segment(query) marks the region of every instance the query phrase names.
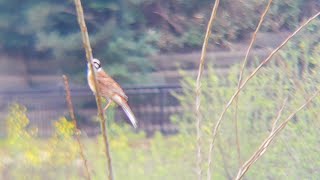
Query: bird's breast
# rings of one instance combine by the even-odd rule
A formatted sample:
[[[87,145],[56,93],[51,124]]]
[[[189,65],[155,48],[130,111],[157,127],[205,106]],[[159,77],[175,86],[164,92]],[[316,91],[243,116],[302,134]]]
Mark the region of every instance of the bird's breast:
[[[88,71],[87,76],[88,84],[91,90],[95,93],[96,91],[95,92],[94,80],[92,72],[89,70]]]

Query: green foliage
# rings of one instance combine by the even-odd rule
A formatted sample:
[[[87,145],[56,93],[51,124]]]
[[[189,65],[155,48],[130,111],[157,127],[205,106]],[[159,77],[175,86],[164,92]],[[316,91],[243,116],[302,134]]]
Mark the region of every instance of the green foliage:
[[[270,131],[272,121],[280,107],[283,100],[288,97],[287,102],[279,123],[305,101],[306,97],[310,96],[319,85],[320,77],[318,73],[320,66],[319,62],[314,60],[319,57],[319,44],[306,38],[313,34],[313,30],[319,27],[311,25],[310,31],[304,33],[305,40],[297,40],[287,47],[270,63],[257,74],[240,94],[239,101],[238,118],[242,163],[255,151]],[[120,125],[113,122],[114,111],[108,109],[108,129],[113,166],[116,179],[192,179],[196,178],[195,168],[196,156],[195,141],[194,114],[191,110],[194,106],[194,93],[195,79],[185,74],[185,78],[182,82],[183,93],[178,96],[184,113],[172,117],[173,121],[179,125],[179,133],[171,136],[164,136],[157,132],[152,138],[147,138],[143,132],[133,132],[129,125]],[[44,139],[37,137],[36,128],[30,127],[26,108],[19,105],[12,105],[6,120],[8,136],[0,140],[0,171],[2,179],[20,179],[24,178],[37,179],[83,179],[84,175],[83,163],[79,155],[79,147],[74,138],[75,129],[74,124],[62,117],[54,123],[55,130],[52,136]],[[319,167],[319,135],[318,110],[320,106],[319,96],[302,111],[297,114],[274,142],[263,157],[254,164],[245,177],[249,179],[281,179],[288,178],[311,179],[319,177],[319,172],[314,170]],[[202,83],[203,93],[201,111],[203,115],[203,121],[201,128],[203,137],[201,142],[203,157],[207,157],[207,151],[211,135],[211,130],[223,106],[234,91],[237,83],[238,66],[234,66],[227,76],[222,77],[216,74],[212,68],[208,68],[208,75],[204,76]],[[234,177],[238,168],[234,129],[234,106],[226,113],[214,148],[213,179],[225,179]],[[84,152],[88,160],[90,171],[93,179],[105,179],[106,160],[101,136],[95,137],[87,137],[81,136],[81,141],[84,145]],[[301,61],[309,65],[302,69],[300,65]],[[206,169],[206,158],[201,166]]]
[[[318,22],[314,22],[310,29],[306,30],[289,45],[282,50],[269,64],[263,67],[241,92],[238,101],[238,128],[240,140],[242,163],[247,160],[267,136],[272,127],[272,122],[280,108],[283,101],[288,98],[278,125],[307,100],[319,88],[320,78],[319,74],[320,62],[314,60],[319,58],[319,34],[315,35],[314,30],[318,28]],[[263,156],[249,171],[245,178],[252,179],[290,179],[294,178],[303,179],[315,179],[320,175],[311,169],[317,169],[320,157],[316,150],[320,145],[317,139],[319,135],[319,117],[316,109],[320,109],[320,98],[316,97],[309,105],[296,115]],[[202,81],[201,111],[204,119],[201,126],[202,138],[203,157],[207,157],[207,150],[212,134],[212,129],[220,115],[223,108],[236,89],[237,85],[239,70],[238,66],[233,67],[227,76],[217,75],[210,64]],[[224,116],[213,153],[213,176],[226,179],[235,176],[239,167],[238,163],[234,122],[235,116],[235,108],[234,103]],[[195,114],[189,109],[194,109],[195,79],[185,74],[186,78],[182,81],[183,93],[177,96],[181,103],[183,110],[182,114],[172,117],[174,122],[180,125],[180,131],[195,137]],[[205,161],[202,167],[206,167]],[[245,77],[249,74],[245,72]]]
[[[28,133],[29,120],[26,115],[27,111],[23,106],[17,105],[12,105],[7,120],[8,136],[0,141],[0,157],[2,161],[0,168],[0,177],[3,179],[21,179],[25,178],[34,179],[84,179],[84,173],[82,161],[79,155],[79,148],[73,136],[75,129],[74,124],[62,118],[54,123],[55,130],[52,137],[41,139],[35,134]],[[157,132],[153,138],[147,138],[143,132],[135,133],[129,125],[119,125],[116,123],[109,123],[110,146],[115,174],[117,179],[185,179],[195,179],[193,171],[194,162],[192,152],[194,147],[191,141],[192,137],[187,135],[178,135],[166,137]],[[105,170],[106,164],[104,153],[104,149],[101,136],[97,137],[82,137],[81,141],[84,145],[84,151],[88,161],[91,174],[94,179],[107,179]],[[112,119],[112,113],[107,116]]]
[[[238,123],[243,163],[259,145],[271,129],[271,123],[280,107],[283,99],[288,98],[280,123],[291,112],[303,103],[319,86],[320,80],[319,71],[320,65],[318,60],[320,56],[319,35],[319,22],[315,22],[303,36],[304,40],[295,40],[256,75],[239,95]],[[108,114],[111,151],[116,179],[195,179],[195,143],[194,112],[189,110],[194,108],[194,91],[195,83],[194,78],[185,74],[185,78],[182,83],[183,89],[182,95],[178,95],[184,113],[172,117],[173,121],[179,125],[179,134],[166,137],[157,132],[153,138],[147,138],[145,134],[133,132],[130,126],[113,123],[113,113]],[[83,166],[79,153],[79,148],[74,138],[75,126],[65,118],[61,118],[54,124],[55,130],[52,136],[47,138],[38,138],[37,129],[30,126],[25,107],[16,104],[11,106],[6,122],[7,130],[7,136],[0,140],[0,179],[83,179]],[[289,178],[308,179],[315,179],[320,176],[318,169],[319,165],[319,122],[318,111],[320,107],[320,101],[319,96],[302,111],[296,115],[262,158],[250,170],[245,177],[249,179],[285,179]],[[141,12],[134,16],[119,16],[121,10],[126,9],[126,5],[132,5],[137,8],[141,5],[151,5],[146,1],[133,0],[120,4],[116,1],[100,1],[91,2],[86,1],[84,6],[88,8],[89,15],[99,19],[89,19],[89,29],[93,31],[93,46],[102,57],[109,57],[111,66],[118,67],[117,71],[124,72],[136,64],[125,59],[132,55],[132,61],[143,62],[140,58],[144,57],[154,50],[153,45],[158,43],[157,38],[161,39],[161,34],[152,30],[144,31],[148,35],[130,30],[119,31],[119,27],[126,28],[131,27],[143,22],[139,17],[135,24],[135,18],[139,16]],[[223,107],[234,91],[237,84],[238,66],[231,69],[229,74],[222,77],[216,74],[214,70],[209,68],[208,75],[203,77],[202,86],[203,94],[201,98],[203,119],[201,129],[203,136],[201,144],[203,149],[203,157],[207,157],[207,150],[211,135],[211,130]],[[39,51],[47,51],[57,56],[65,53],[73,56],[72,52],[77,50],[72,48],[74,42],[65,42],[70,49],[55,48],[62,45],[62,38],[75,40],[75,30],[68,26],[63,30],[55,31],[47,30],[61,25],[64,20],[69,23],[64,13],[57,16],[45,15],[54,12],[65,12],[58,5],[51,10],[47,2],[47,11],[38,7],[39,12],[44,16],[37,17],[30,12],[25,18],[34,19],[39,23],[34,29],[26,29],[25,33],[32,32],[40,28],[42,32],[36,32],[37,41],[42,38],[42,42],[36,45]],[[213,179],[226,179],[234,176],[238,168],[234,128],[234,106],[226,114],[221,126],[214,150],[214,158]],[[105,169],[106,165],[103,148],[102,137],[81,137],[93,179],[106,179]],[[190,29],[189,34],[181,34],[181,40],[175,42],[179,47],[200,45],[201,36],[197,30]],[[13,8],[16,1],[0,1],[1,10],[4,6]],[[107,24],[96,24],[105,18],[102,14],[110,14]],[[9,21],[7,25],[1,22],[0,27],[13,27],[15,21]],[[130,63],[130,67],[122,67],[118,64]],[[125,23],[119,23],[118,18],[126,18]],[[120,72],[112,72],[113,67],[104,67],[114,74]],[[20,28],[14,29],[12,33],[20,32]],[[117,57],[118,62],[113,61],[112,57]],[[146,30],[144,26],[140,24],[139,28]],[[50,22],[50,26],[40,24]],[[50,21],[41,19],[50,17]],[[115,32],[118,36],[110,37]],[[204,160],[203,168],[207,168]],[[23,8],[20,13],[26,13]],[[108,44],[103,42],[111,40]],[[26,9],[34,7],[30,5]],[[47,35],[48,42],[45,41]]]
[[[118,79],[127,83],[136,83],[128,72],[145,77],[143,74],[152,70],[152,65],[147,57],[158,51],[187,51],[201,48],[203,37],[211,9],[212,1],[204,0],[200,2],[192,0],[179,0],[171,1],[165,0],[160,3],[156,1],[138,0],[117,1],[113,0],[83,1],[86,20],[95,58],[102,59],[109,72]],[[25,1],[2,1],[0,3],[0,36],[1,40],[0,49],[15,55],[32,55],[33,59],[49,59],[60,65],[62,71],[72,72],[72,74],[81,74],[82,80],[85,63],[74,63],[84,58],[80,34],[75,11],[73,1],[51,1],[47,0],[41,1],[37,0]],[[221,2],[217,18],[213,27],[213,41],[223,46],[226,41],[232,41],[240,39],[245,36],[255,28],[260,14],[265,6],[266,2],[257,0],[241,1],[235,2],[230,0]],[[288,1],[274,1],[264,24],[264,29],[268,31],[279,31],[285,29],[293,29],[308,13],[304,12],[305,7],[311,6],[316,0],[302,1],[292,0]],[[71,63],[66,67],[66,61]]]
[[[285,29],[292,29],[296,28],[299,24],[299,20],[303,17],[301,17],[303,6],[306,1],[300,0],[291,0],[287,1],[275,1],[275,2],[270,8],[268,15],[268,20],[264,23],[264,27],[268,30],[277,31]]]
[[[70,66],[66,66],[66,61],[74,62],[84,58],[82,43],[75,11],[73,1],[38,1],[34,0],[26,2],[1,2],[0,17],[6,23],[0,23],[0,36],[2,40],[0,48],[15,55],[18,53],[22,55],[30,55],[37,56],[37,59],[53,59],[57,64],[61,64],[61,70],[75,73],[82,72],[84,64],[74,63]],[[111,74],[123,81],[128,83],[132,83],[132,76],[128,76],[128,72],[134,73],[138,72],[142,74],[151,70],[151,63],[145,58],[155,52],[154,42],[158,38],[155,36],[149,36],[145,33],[148,29],[144,28],[143,17],[138,7],[145,1],[125,1],[121,2],[109,0],[105,1],[84,2],[85,14],[87,24],[95,57],[102,59],[104,64],[110,69],[112,69]],[[136,30],[131,30],[133,25],[141,26],[142,31]]]
[[[207,7],[213,3],[207,0],[199,2],[191,0],[185,1],[164,1],[161,5],[154,1],[138,0],[120,1],[110,0],[106,1],[100,0],[96,1],[87,1],[83,2],[86,14],[86,19],[93,44],[96,54],[103,54],[103,57],[107,57],[104,53],[108,49],[109,43],[116,43],[121,38],[125,39],[129,44],[143,42],[147,48],[140,47],[133,51],[133,54],[138,53],[145,50],[148,54],[143,53],[143,57],[152,53],[154,42],[148,42],[144,36],[148,35],[148,31],[155,29],[163,36],[169,35],[173,35],[173,31],[167,28],[164,24],[169,23],[159,17],[155,17],[155,12],[162,13],[172,19],[173,23],[184,29],[171,39],[172,44],[183,44],[177,48],[183,48],[189,44],[199,47],[198,38],[185,38],[196,32],[202,35],[211,9]],[[40,52],[49,54],[58,59],[67,56],[71,57],[78,56],[81,51],[79,30],[72,1],[38,1],[35,0],[27,2],[7,1],[1,1],[1,18],[7,20],[0,23],[0,35],[4,38],[2,46],[6,49],[13,51],[18,48],[23,49],[25,53]],[[250,0],[245,2],[223,1],[219,9],[218,16],[213,31],[215,36],[216,42],[220,40],[233,40],[241,37],[241,34],[253,29],[258,21],[259,16],[257,16],[265,6],[266,2],[254,0]],[[283,29],[293,29],[303,17],[308,13],[303,13],[304,6],[312,5],[313,0],[307,2],[301,1],[291,0],[289,1],[274,1],[270,9],[264,24],[265,29],[276,31]],[[161,43],[165,37],[153,37],[155,41]],[[117,62],[118,56],[113,59],[108,59],[109,62]],[[119,53],[124,50],[118,49]],[[132,51],[127,51],[131,55]],[[145,49],[151,49],[150,52]],[[192,21],[185,21],[189,19]]]
[[[78,157],[78,148],[76,143],[72,136],[74,133],[74,125],[63,117],[55,123],[56,130],[54,135],[50,139],[42,140],[37,136],[36,128],[31,129],[27,115],[26,108],[17,104],[13,104],[10,108],[8,116],[6,120],[7,124],[7,135],[6,139],[2,139],[3,143],[1,143],[1,159],[6,159],[6,160],[1,168],[1,179],[22,179],[26,178],[35,179],[53,179],[71,176],[74,176],[78,172],[74,168],[74,163]],[[69,169],[67,176],[61,173],[65,173],[65,168]]]
[[[252,0],[248,0],[244,2],[238,1],[228,1],[222,2],[216,20],[215,24],[213,27],[213,38],[216,43],[222,43],[223,46],[224,41],[234,41],[250,35],[250,32],[253,32],[256,27],[260,17],[265,8],[267,4],[267,1]],[[293,30],[298,26],[301,19],[304,19],[303,7],[308,4],[312,4],[312,1],[306,2],[302,0],[297,0],[281,1],[273,1],[263,22],[262,31],[272,31],[276,32],[286,30]]]

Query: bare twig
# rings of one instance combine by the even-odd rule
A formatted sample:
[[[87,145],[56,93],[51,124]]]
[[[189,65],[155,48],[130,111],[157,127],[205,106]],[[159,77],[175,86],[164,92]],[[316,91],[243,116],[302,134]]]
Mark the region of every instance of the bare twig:
[[[248,60],[249,54],[251,50],[256,39],[257,34],[267,13],[270,8],[272,1],[273,0],[269,0],[269,1],[265,9],[260,18],[260,20],[256,28],[256,29],[252,35],[251,41],[247,50],[240,72],[239,77],[238,84],[237,88],[239,89],[242,82],[242,79],[246,65]],[[238,97],[236,97],[235,102],[235,129],[236,139],[238,158],[238,162],[240,166],[241,164],[241,154],[239,137],[238,132]]]
[[[262,67],[263,66],[268,63],[271,59],[284,45],[302,29],[318,16],[319,16],[320,12],[319,12],[310,18],[305,22],[294,32],[285,39],[278,47],[273,50],[265,60],[261,62],[259,66],[247,77],[238,89],[237,89],[223,109],[215,126],[212,133],[212,139],[210,143],[208,159],[208,167],[207,165],[208,171],[210,171],[211,164],[212,158],[211,158],[215,140],[216,136],[222,120],[226,112],[229,108],[241,90],[245,87],[249,80],[253,78],[256,74]]]
[[[271,143],[275,138],[285,127],[290,120],[301,110],[306,106],[318,95],[320,91],[318,89],[315,94],[314,94],[302,105],[287,117],[287,119],[280,124],[277,128],[272,130],[269,135],[263,142],[257,150],[253,154],[249,159],[249,160],[245,162],[241,168],[240,168],[236,177],[235,180],[237,180],[241,179],[248,170],[252,164],[256,162],[266,151],[268,147],[269,147]],[[276,119],[278,118],[282,111],[282,107],[279,112]]]
[[[264,11],[261,16],[260,20],[252,36],[251,41],[248,48],[246,52],[245,59],[244,57],[243,63],[241,67],[241,70],[239,76],[238,85],[238,87],[239,89],[242,82],[242,79],[245,68],[246,65],[248,60],[249,54],[251,50],[256,39],[257,34],[267,13],[270,8],[272,1],[273,0],[269,0],[269,1]]]
[[[99,88],[97,88],[97,82],[96,77],[94,72],[93,74],[94,86],[96,91],[95,94],[95,99],[97,104],[99,119],[100,117],[100,123],[105,149],[105,153],[107,160],[107,166],[108,178],[109,180],[113,180],[113,172],[112,168],[111,157],[109,147],[109,143],[107,133],[106,125],[105,121],[106,121],[104,113],[102,109],[100,91],[99,93]],[[90,65],[89,67],[92,72],[93,72],[93,67],[92,62],[93,56],[88,33],[84,18],[82,5],[81,4],[81,0],[74,0],[74,1],[76,8],[78,21],[81,31],[84,49],[85,49],[87,61]]]
[[[277,123],[279,120],[282,114],[282,110],[283,111],[285,106],[288,99],[287,97],[283,102],[281,107],[278,112],[276,118],[275,117],[272,121],[272,127],[271,131],[274,131],[275,128]]]
[[[70,116],[75,127],[76,133],[76,140],[78,144],[79,148],[79,152],[82,159],[86,174],[86,178],[87,180],[91,180],[91,178],[88,166],[87,160],[84,153],[83,148],[83,146],[80,140],[80,134],[79,130],[77,126],[77,122],[75,117],[73,105],[72,103],[70,90],[67,76],[65,75],[63,75],[64,84],[65,86],[66,96],[66,100]]]
[[[196,122],[197,140],[196,138],[197,144],[197,169],[198,179],[201,180],[202,178],[202,170],[201,166],[202,162],[201,151],[201,123],[202,119],[200,110],[200,106],[201,100],[200,102],[201,96],[201,79],[203,71],[205,58],[206,56],[206,51],[210,35],[211,35],[211,29],[214,21],[213,21],[216,15],[218,6],[219,4],[219,0],[216,0],[212,10],[211,16],[207,26],[207,28],[205,36],[201,54],[199,68],[196,83],[196,108],[195,106],[196,114]]]

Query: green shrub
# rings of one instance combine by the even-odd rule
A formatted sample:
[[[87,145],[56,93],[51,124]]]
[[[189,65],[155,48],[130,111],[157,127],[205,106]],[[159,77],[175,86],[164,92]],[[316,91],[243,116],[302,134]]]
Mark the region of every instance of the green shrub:
[[[320,62],[314,60],[319,58],[319,43],[315,43],[320,35],[314,36],[313,30],[319,27],[316,22],[307,30],[286,47],[267,65],[262,68],[240,93],[238,104],[238,128],[240,140],[242,163],[249,158],[267,136],[271,129],[273,120],[279,110],[284,99],[288,98],[282,115],[278,124],[284,120],[288,115],[300,106],[319,88],[320,78],[319,74]],[[295,116],[266,153],[249,171],[245,178],[252,179],[284,179],[288,178],[313,179],[319,176],[317,169],[320,156],[315,149],[320,146],[318,139],[319,133],[319,117],[316,112],[320,107],[320,98],[317,97],[304,109]],[[236,89],[239,71],[238,65],[232,68],[227,75],[219,75],[208,65],[207,71],[202,80],[201,112],[203,116],[203,121],[201,125],[201,131],[203,135],[201,143],[203,157],[207,157],[208,146],[212,136],[211,132],[223,108]],[[234,122],[235,105],[232,105],[223,119],[213,153],[213,177],[226,178],[234,177],[238,169],[238,163]],[[177,96],[181,103],[183,110],[182,114],[173,116],[172,121],[180,125],[180,133],[188,134],[195,138],[195,114],[192,110],[195,106],[195,78],[186,75],[182,83],[183,93]],[[252,67],[244,73],[246,77]],[[202,165],[206,168],[206,158]]]
[[[8,136],[0,141],[0,157],[2,162],[0,168],[0,177],[3,179],[22,179],[26,178],[33,179],[84,179],[84,171],[82,161],[79,155],[79,148],[73,136],[75,128],[74,124],[62,118],[54,123],[55,130],[52,136],[48,138],[39,138],[35,132],[28,130],[30,125],[27,116],[26,108],[20,105],[12,105],[7,118],[7,122]],[[131,126],[114,123],[112,112],[108,114],[109,141],[115,178],[120,179],[173,179],[194,179],[193,166],[193,156],[190,156],[194,148],[191,141],[192,137],[185,135],[179,135],[168,137],[162,135],[158,133],[152,138],[146,138],[144,132],[134,133]],[[104,148],[101,136],[93,137],[86,137],[82,135],[81,140],[84,146],[83,150],[88,161],[91,175],[93,179],[106,179],[106,159],[104,155]]]

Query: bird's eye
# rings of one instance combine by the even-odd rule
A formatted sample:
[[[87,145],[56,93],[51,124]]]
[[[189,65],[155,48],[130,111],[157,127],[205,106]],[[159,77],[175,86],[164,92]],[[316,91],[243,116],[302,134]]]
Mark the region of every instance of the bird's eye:
[[[99,69],[101,66],[98,62],[94,62],[94,65],[96,69]]]

